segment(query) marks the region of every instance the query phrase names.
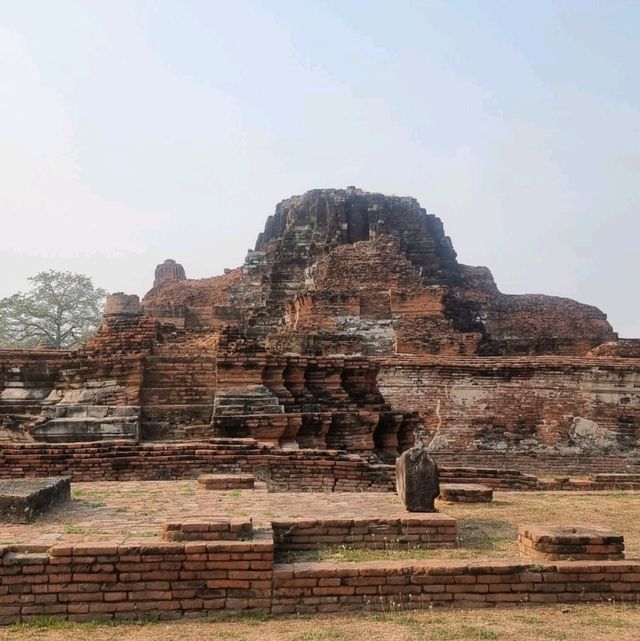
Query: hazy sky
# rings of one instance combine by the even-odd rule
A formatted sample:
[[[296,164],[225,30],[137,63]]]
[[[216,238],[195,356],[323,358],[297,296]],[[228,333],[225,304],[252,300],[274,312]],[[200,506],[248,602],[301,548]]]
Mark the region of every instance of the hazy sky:
[[[171,256],[183,264],[189,277],[205,277],[240,264],[278,201],[311,188],[356,186],[369,190],[417,197],[425,208],[441,217],[462,262],[490,266],[501,290],[508,293],[545,293],[566,296],[601,307],[621,336],[640,336],[640,1],[450,0],[445,2],[409,0],[147,0],[0,0],[0,297],[27,286],[27,277],[47,268],[84,272],[108,290],[143,294],[152,285],[154,265]]]

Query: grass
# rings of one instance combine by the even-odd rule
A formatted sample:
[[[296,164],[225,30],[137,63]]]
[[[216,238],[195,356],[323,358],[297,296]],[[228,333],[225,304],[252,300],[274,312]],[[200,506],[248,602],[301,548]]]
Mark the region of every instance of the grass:
[[[505,641],[584,641],[585,637],[592,641],[638,641],[640,625],[640,608],[627,605],[605,604],[586,605],[525,607],[472,610],[429,610],[410,612],[362,612],[349,615],[273,616],[267,612],[223,614],[206,619],[169,622],[104,622],[76,623],[60,621],[50,617],[39,617],[29,622],[0,629],[0,639],[8,641],[66,641],[70,639],[77,641],[172,641],[176,639],[183,641],[385,641],[390,638],[399,641],[469,641],[482,640]]]
[[[77,500],[94,500],[102,502],[108,499],[110,495],[108,491],[92,489],[78,489],[74,488],[72,491],[72,499]]]
[[[75,535],[86,536],[97,535],[101,535],[105,533],[103,531],[95,528],[88,528],[69,524],[64,527],[64,534]]]
[[[128,536],[145,538],[158,537],[159,535],[159,531],[153,530],[148,530],[140,531],[132,530],[128,532]]]
[[[434,550],[415,548],[409,550],[391,546],[385,549],[378,549],[356,548],[343,545],[339,546],[332,546],[311,551],[291,551],[279,553],[277,563],[291,563],[305,561],[316,561],[351,562],[355,563],[379,560],[403,560],[407,559],[424,560],[434,558]]]
[[[343,631],[335,630],[328,630],[326,631],[311,631],[303,633],[301,635],[294,637],[295,641],[336,641],[346,639],[348,638]]]
[[[214,639],[223,639],[237,641],[245,641],[245,637],[238,633],[233,631],[225,630],[221,630],[214,633]]]

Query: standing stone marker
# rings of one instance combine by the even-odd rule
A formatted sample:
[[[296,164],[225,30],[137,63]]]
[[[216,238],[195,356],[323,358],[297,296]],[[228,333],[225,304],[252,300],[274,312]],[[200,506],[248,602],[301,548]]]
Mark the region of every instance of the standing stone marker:
[[[429,454],[425,446],[418,440],[415,446],[403,453],[396,461],[396,489],[407,510],[411,512],[436,512],[434,502],[440,493],[438,467]]]

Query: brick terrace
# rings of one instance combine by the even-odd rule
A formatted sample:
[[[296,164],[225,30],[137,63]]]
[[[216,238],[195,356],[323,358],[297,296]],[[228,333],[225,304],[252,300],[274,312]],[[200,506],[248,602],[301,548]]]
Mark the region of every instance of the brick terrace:
[[[152,481],[72,483],[73,501],[54,510],[31,525],[5,524],[0,525],[0,544],[26,544],[46,547],[59,543],[71,544],[89,541],[119,544],[150,544],[161,541],[161,525],[169,521],[199,520],[218,517],[251,518],[256,528],[268,526],[273,520],[326,518],[407,517],[395,493],[267,493],[263,484],[257,482],[255,490],[211,491],[192,481]],[[457,519],[462,548],[450,550],[435,550],[429,553],[436,558],[518,558],[517,531],[519,525],[533,522],[543,525],[579,525],[614,529],[625,536],[627,558],[640,558],[640,529],[632,516],[640,511],[640,492],[587,493],[573,491],[549,493],[496,492],[491,504],[440,504],[440,510]]]
[[[55,510],[31,525],[7,524],[0,526],[0,544],[52,545],[59,542],[72,543],[91,541],[108,541],[115,544],[152,543],[161,541],[161,527],[164,522],[205,519],[219,516],[252,518],[255,528],[269,526],[273,519],[302,517],[347,518],[362,517],[401,518],[409,516],[394,494],[340,493],[267,493],[265,484],[257,483],[255,490],[210,491],[194,480],[190,481],[157,481],[72,483],[74,501]]]
[[[384,560],[361,563],[326,562],[274,564],[274,547],[269,523],[294,519],[355,519],[364,515],[388,520],[396,514],[408,517],[394,495],[357,493],[297,494],[267,493],[262,483],[254,490],[211,491],[193,481],[75,483],[73,504],[58,508],[33,525],[6,525],[0,528],[4,542],[28,543],[28,552],[11,545],[0,549],[0,624],[46,615],[87,620],[99,616],[122,618],[158,617],[167,618],[208,614],[220,610],[267,609],[275,613],[351,611],[365,608],[386,610],[399,604],[407,608],[427,608],[436,605],[464,607],[522,603],[569,603],[606,600],[637,602],[640,595],[640,573],[638,528],[634,517],[640,505],[640,493],[622,492],[606,494],[497,492],[493,504],[452,504],[444,508],[468,531],[503,526],[510,544],[501,550],[480,545],[476,549],[432,550],[433,560]],[[585,525],[606,524],[622,531],[629,542],[627,559],[620,561],[531,563],[516,560],[516,525],[525,519],[551,523],[574,518]],[[170,542],[161,540],[161,524],[168,521],[204,520],[225,516],[237,520],[254,518],[254,539],[246,540],[229,529],[228,540],[201,540]],[[451,560],[462,554],[473,555],[475,560]]]

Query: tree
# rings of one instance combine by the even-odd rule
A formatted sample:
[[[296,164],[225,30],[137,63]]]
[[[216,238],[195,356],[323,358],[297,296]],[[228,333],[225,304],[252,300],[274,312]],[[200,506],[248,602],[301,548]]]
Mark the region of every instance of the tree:
[[[34,347],[43,344],[55,349],[72,348],[78,346],[88,339],[95,331],[100,323],[106,291],[95,287],[89,277],[79,274],[49,270],[30,278],[32,288],[26,293],[19,292],[7,298],[0,300],[0,345],[7,347]]]

